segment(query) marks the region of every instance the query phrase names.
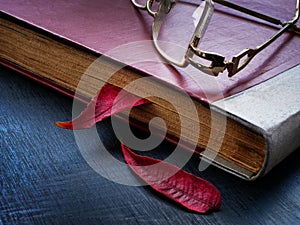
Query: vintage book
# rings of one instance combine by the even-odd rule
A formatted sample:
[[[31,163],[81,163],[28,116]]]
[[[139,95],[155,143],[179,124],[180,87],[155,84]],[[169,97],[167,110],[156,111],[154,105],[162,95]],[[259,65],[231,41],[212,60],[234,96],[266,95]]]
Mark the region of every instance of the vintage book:
[[[191,143],[197,140],[197,148],[204,159],[214,158],[213,164],[245,179],[254,179],[265,174],[289,154],[300,146],[300,115],[299,88],[300,58],[296,56],[300,47],[300,37],[289,32],[256,57],[244,71],[232,78],[222,75],[217,78],[202,74],[191,77],[170,65],[153,62],[140,62],[131,66],[117,54],[110,54],[110,50],[131,43],[144,43],[141,41],[151,41],[151,29],[152,19],[147,13],[136,10],[129,1],[62,1],[53,3],[39,0],[30,1],[13,0],[8,2],[1,1],[0,36],[0,63],[5,65],[35,80],[72,97],[76,91],[81,99],[90,99],[97,93],[98,87],[95,83],[109,83],[121,88],[142,77],[154,78],[139,86],[128,90],[138,96],[144,96],[145,92],[162,91],[167,98],[149,97],[151,104],[137,107],[130,114],[132,121],[139,127],[145,127],[152,118],[157,116],[164,120],[168,129],[167,139],[176,143],[182,137],[185,148],[189,149]],[[260,25],[265,32],[253,34],[254,43],[258,42],[276,31],[274,27],[254,21],[249,22],[242,18],[233,16],[229,13],[225,18],[229,24],[235,23],[234,29],[239,30],[237,37],[228,31],[216,38],[219,28],[208,29],[208,37],[203,41],[214,51],[223,50],[224,55],[241,50],[251,44],[248,36],[238,35]],[[176,101],[182,103],[191,99],[197,112],[196,119],[192,113],[183,106],[179,113],[169,102]],[[78,85],[82,78],[93,62],[103,55],[101,62],[83,86]],[[216,9],[215,18],[212,23],[217,23],[224,14],[222,7]],[[158,132],[164,127],[158,122],[154,124]],[[153,46],[148,46],[146,50],[157,54]],[[275,9],[275,16],[288,13]],[[203,85],[199,86],[193,79],[200,80]],[[217,92],[214,92],[214,84],[218,84]],[[181,123],[180,118],[184,118],[187,123]],[[125,52],[130,56],[136,52]],[[113,76],[106,76],[116,70]],[[194,132],[196,126],[200,133]]]

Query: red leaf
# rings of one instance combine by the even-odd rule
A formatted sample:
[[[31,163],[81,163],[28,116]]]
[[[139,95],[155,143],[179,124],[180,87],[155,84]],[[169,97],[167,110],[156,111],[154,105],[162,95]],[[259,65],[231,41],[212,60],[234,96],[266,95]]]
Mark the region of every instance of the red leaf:
[[[218,190],[213,185],[206,181],[186,172],[175,166],[159,160],[144,156],[140,156],[134,153],[127,147],[122,144],[122,150],[125,160],[134,172],[153,188],[153,189],[183,206],[188,209],[196,212],[203,213],[219,209],[221,205],[221,196]],[[145,99],[141,99],[125,91],[121,92],[118,101],[114,102],[121,90],[120,88],[107,84],[99,92],[92,100],[81,114],[72,121],[66,122],[56,122],[56,125],[62,128],[69,129],[77,129],[88,128],[92,126],[96,123],[116,113],[129,108],[147,103],[149,103],[149,101]],[[156,167],[150,167],[148,166],[156,163]]]
[[[175,166],[165,162],[145,156],[141,156],[134,153],[129,148],[122,144],[122,150],[125,160],[134,172],[155,190],[160,193],[190,210],[201,213],[205,213],[220,209],[221,204],[221,194],[214,186],[205,180],[202,179],[184,171]],[[153,167],[148,166],[153,164],[160,165]],[[168,174],[175,174],[169,177]],[[170,178],[165,179],[166,176]]]
[[[132,94],[125,91],[118,87],[108,84],[106,84],[97,94],[91,101],[87,106],[85,110],[76,118],[72,121],[64,122],[57,122],[55,123],[58,127],[66,129],[77,129],[90,128],[96,123],[112,115],[122,111],[129,108],[151,102],[146,99],[142,99]],[[119,97],[117,102],[113,102],[117,96]],[[118,96],[119,92],[120,96]]]

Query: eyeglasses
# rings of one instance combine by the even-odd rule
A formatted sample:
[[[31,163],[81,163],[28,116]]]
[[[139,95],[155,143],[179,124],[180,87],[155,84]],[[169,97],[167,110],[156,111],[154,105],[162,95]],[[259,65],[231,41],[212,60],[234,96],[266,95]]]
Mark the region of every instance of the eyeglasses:
[[[180,67],[186,67],[190,65],[208,74],[215,76],[227,70],[229,78],[231,77],[246,67],[253,58],[256,55],[267,47],[283,34],[288,31],[300,34],[300,27],[295,25],[299,18],[299,14],[300,0],[296,0],[296,4],[294,17],[287,22],[261,13],[224,0],[199,0],[194,3],[190,3],[177,0],[156,0],[157,4],[155,8],[154,0],[147,0],[145,4],[138,3],[138,0],[131,0],[132,4],[137,8],[146,10],[154,19],[152,29],[152,33],[154,45],[158,52],[164,59],[173,64]],[[223,55],[214,52],[204,51],[199,48],[200,43],[208,26],[214,11],[214,2],[224,6],[243,13],[268,22],[272,24],[279,25],[280,29],[267,40],[261,44],[254,48],[246,48],[233,57],[231,61],[227,61]],[[196,4],[199,10],[194,11],[193,15],[194,25],[191,38],[187,37],[188,39],[187,47],[181,52],[181,56],[177,57],[178,54],[173,51],[169,52],[164,48],[159,39],[163,32],[160,32],[167,26],[172,27],[175,31],[177,26],[185,26],[185,23],[177,24],[171,23],[165,26],[165,22],[171,14],[175,12],[176,6],[179,2],[183,2],[184,4]],[[172,31],[166,35],[173,36]]]

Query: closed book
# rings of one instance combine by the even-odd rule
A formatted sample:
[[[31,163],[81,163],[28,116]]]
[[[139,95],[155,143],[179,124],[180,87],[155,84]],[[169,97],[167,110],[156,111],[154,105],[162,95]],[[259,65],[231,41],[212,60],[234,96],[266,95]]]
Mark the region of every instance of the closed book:
[[[300,95],[299,88],[300,58],[296,56],[300,47],[300,36],[292,32],[287,32],[255,57],[244,70],[232,77],[222,74],[215,78],[196,69],[181,69],[162,60],[152,44],[151,30],[153,18],[145,12],[135,9],[130,1],[60,1],[56,2],[35,0],[30,2],[13,0],[8,2],[1,1],[0,46],[1,64],[12,68],[33,79],[70,96],[85,99],[91,99],[103,84],[108,83],[123,88],[138,96],[148,98],[152,103],[132,109],[130,115],[133,122],[142,129],[156,116],[164,120],[165,124],[157,120],[153,124],[158,133],[167,126],[167,138],[176,144],[180,143],[189,150],[196,151],[208,162],[245,179],[254,179],[265,174],[289,154],[300,146]],[[233,15],[231,11],[216,5],[214,16],[201,44],[208,49],[229,56],[264,40],[277,31],[275,26],[251,18]],[[249,3],[244,2],[245,7],[259,6],[262,11],[271,12],[276,16],[285,15],[287,19],[293,16],[293,5],[274,10],[273,5],[263,8],[258,1]],[[189,35],[185,29],[179,22],[173,21],[174,26],[178,26],[181,36]],[[138,79],[142,81],[136,85],[129,85]],[[187,103],[191,103],[191,111]]]

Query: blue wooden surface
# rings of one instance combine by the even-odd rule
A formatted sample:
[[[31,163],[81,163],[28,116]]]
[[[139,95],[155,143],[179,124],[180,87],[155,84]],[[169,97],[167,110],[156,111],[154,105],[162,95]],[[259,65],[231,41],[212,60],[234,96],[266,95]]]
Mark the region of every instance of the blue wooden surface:
[[[201,173],[197,169],[198,159],[193,157],[185,169],[212,182],[221,191],[223,198],[223,203],[220,211],[207,215],[201,215],[189,212],[156,194],[147,187],[131,187],[115,183],[104,178],[92,170],[83,158],[77,146],[72,132],[57,128],[52,122],[59,120],[67,120],[71,119],[72,100],[39,85],[13,72],[1,67],[0,72],[0,147],[1,151],[0,172],[1,178],[0,215],[0,224],[122,224],[260,224],[300,224],[300,179],[299,150],[294,153],[264,178],[253,182],[247,182],[212,167]],[[106,147],[119,154],[120,150],[119,141],[115,138],[109,120],[97,125],[97,129]],[[169,145],[165,143],[158,148],[169,149]]]

